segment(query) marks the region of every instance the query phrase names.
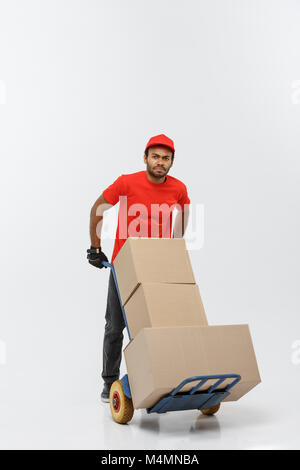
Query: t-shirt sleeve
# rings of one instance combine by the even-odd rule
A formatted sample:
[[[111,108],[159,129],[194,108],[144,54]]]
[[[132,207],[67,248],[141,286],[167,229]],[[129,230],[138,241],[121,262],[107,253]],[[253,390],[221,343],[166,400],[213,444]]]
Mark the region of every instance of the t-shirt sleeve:
[[[183,206],[191,204],[190,203],[190,200],[188,195],[186,186],[184,185],[183,184],[183,188],[180,194],[179,195],[178,203],[180,206],[182,211],[183,210],[186,208]]]
[[[104,190],[102,194],[109,204],[116,205],[119,201],[119,196],[125,196],[126,194],[126,190],[124,178],[124,175],[121,175],[109,186]]]

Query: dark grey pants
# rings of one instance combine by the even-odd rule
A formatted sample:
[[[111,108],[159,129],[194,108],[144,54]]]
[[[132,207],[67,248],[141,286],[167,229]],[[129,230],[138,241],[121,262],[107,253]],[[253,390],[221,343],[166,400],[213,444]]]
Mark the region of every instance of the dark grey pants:
[[[113,276],[112,270],[110,268],[106,313],[105,317],[106,321],[103,345],[103,366],[102,377],[105,382],[111,383],[119,379],[120,370],[120,366],[122,355],[123,331],[125,327],[125,324],[118,296]]]

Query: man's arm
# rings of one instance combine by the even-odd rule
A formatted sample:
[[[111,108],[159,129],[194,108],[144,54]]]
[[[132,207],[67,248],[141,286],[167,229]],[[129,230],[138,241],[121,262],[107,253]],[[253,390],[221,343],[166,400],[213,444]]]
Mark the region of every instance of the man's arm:
[[[113,206],[107,202],[102,193],[101,195],[96,201],[92,207],[90,214],[90,232],[91,246],[98,248],[101,246],[101,235],[103,220],[103,214],[105,210],[107,210]]]
[[[98,268],[103,268],[102,261],[109,262],[106,256],[101,249],[101,236],[103,216],[104,211],[109,209],[112,205],[108,203],[102,193],[92,207],[90,214],[90,229],[91,247],[87,250],[89,263]]]
[[[172,237],[173,238],[183,238],[188,222],[189,216],[189,206],[188,206],[182,211],[178,211],[178,212],[175,219],[173,232]]]

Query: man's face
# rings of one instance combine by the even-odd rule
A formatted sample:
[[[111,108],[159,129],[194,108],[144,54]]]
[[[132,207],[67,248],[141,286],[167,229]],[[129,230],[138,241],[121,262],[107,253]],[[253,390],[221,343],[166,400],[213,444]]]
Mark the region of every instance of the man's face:
[[[157,178],[161,178],[165,176],[169,171],[172,165],[172,151],[166,147],[162,146],[154,146],[149,148],[148,157],[144,156],[144,161],[147,166],[147,170],[153,177]]]

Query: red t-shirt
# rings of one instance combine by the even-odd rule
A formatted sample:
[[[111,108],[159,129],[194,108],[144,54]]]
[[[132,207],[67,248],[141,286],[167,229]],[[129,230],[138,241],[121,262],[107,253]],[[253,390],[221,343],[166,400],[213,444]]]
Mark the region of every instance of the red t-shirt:
[[[172,212],[175,207],[179,210],[184,210],[184,205],[190,204],[186,186],[181,181],[171,176],[167,175],[164,183],[156,184],[148,180],[145,170],[134,173],[121,175],[109,186],[103,191],[103,195],[107,202],[113,205],[117,204],[120,199],[120,204],[118,216],[118,222],[114,247],[111,262],[112,264],[114,259],[129,236],[136,237],[148,237],[171,238],[172,234]]]

